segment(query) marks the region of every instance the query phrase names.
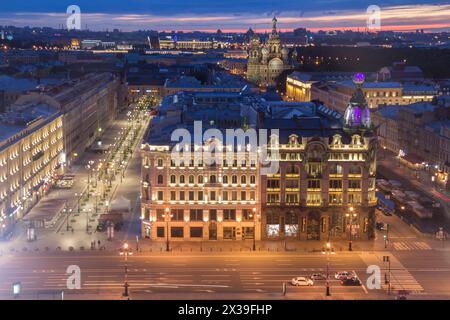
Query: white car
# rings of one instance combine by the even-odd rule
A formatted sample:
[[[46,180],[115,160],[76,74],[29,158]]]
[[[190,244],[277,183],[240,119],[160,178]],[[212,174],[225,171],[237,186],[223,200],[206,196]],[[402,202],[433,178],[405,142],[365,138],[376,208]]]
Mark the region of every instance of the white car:
[[[291,284],[295,286],[311,286],[315,283],[310,279],[308,279],[304,277],[296,277],[291,280]]]
[[[335,275],[335,279],[340,280],[346,279],[353,276],[353,273],[345,271],[340,271],[342,272],[337,272]]]

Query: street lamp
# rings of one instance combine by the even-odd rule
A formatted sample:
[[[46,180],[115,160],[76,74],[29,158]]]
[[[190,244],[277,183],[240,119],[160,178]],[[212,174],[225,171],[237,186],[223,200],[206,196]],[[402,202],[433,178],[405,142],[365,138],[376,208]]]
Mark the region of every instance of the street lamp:
[[[67,213],[66,222],[66,231],[69,231],[69,222],[70,216],[72,212],[72,209],[68,209],[68,211],[65,207],[63,211],[66,213]]]
[[[330,265],[329,256],[335,254],[334,249],[333,247],[332,249],[330,242],[327,242],[326,244],[326,248],[322,249],[322,254],[327,256],[327,260],[326,279],[326,296],[330,296],[331,295],[330,291],[329,278],[329,263]]]
[[[351,251],[352,251],[352,232],[353,222],[353,218],[357,216],[357,215],[358,214],[354,213],[354,209],[352,205],[349,209],[350,213],[346,213],[347,220],[348,218],[350,220],[349,227],[349,245],[348,250]]]
[[[167,252],[170,251],[169,236],[169,218],[172,218],[173,216],[173,214],[169,214],[170,209],[168,208],[165,209],[165,214],[162,215],[166,222],[166,250]]]
[[[85,210],[86,212],[86,232],[89,232],[89,212],[93,211],[92,210],[91,207],[89,210]]]
[[[131,249],[129,247],[127,243],[125,243],[122,250],[120,251],[120,255],[122,255],[124,256],[125,266],[125,272],[124,285],[124,289],[123,296],[129,296],[128,289],[129,286],[127,281],[128,273],[127,259],[129,255],[133,255],[133,253]]]
[[[253,218],[253,225],[254,223],[253,230],[253,251],[256,251],[256,221],[258,217],[259,219],[259,214],[256,214],[256,208],[253,208],[252,211],[254,212],[249,215],[250,218]]]
[[[80,212],[80,199],[82,196],[82,194],[75,193],[75,197],[77,198],[77,210],[79,214]]]

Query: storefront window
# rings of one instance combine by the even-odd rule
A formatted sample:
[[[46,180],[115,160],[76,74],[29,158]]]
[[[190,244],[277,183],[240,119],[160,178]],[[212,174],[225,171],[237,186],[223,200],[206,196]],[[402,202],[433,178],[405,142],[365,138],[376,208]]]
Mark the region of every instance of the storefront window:
[[[296,237],[298,233],[298,224],[286,224],[285,227],[285,235],[288,237]]]
[[[223,230],[223,238],[226,239],[235,239],[235,228],[233,227],[224,227]]]
[[[176,238],[182,238],[184,235],[184,228],[182,227],[171,227],[171,237]]]
[[[190,237],[193,238],[201,238],[203,235],[203,228],[201,227],[191,227],[190,230]]]
[[[266,228],[267,228],[267,236],[270,237],[278,237],[280,233],[280,228],[279,224],[268,224]]]

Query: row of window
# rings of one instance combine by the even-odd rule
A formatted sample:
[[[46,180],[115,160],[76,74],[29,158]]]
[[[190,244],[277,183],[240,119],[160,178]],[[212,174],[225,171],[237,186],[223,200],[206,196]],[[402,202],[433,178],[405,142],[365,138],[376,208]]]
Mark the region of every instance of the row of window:
[[[185,216],[185,210],[181,209],[170,209],[170,221],[183,221],[187,220]],[[190,209],[188,212],[190,221],[204,221],[204,209]],[[236,209],[222,209],[223,216],[222,217],[223,221],[236,221]],[[241,209],[241,217],[242,221],[251,221],[254,217],[251,209]],[[207,216],[209,221],[217,221],[217,209],[208,209]],[[162,209],[156,209],[156,221],[165,221],[165,211]],[[146,212],[146,219],[149,219],[149,212]]]
[[[321,189],[321,180],[317,179],[308,179],[307,184],[307,189]],[[280,179],[267,179],[267,189],[280,189]],[[339,179],[330,179],[329,182],[329,189],[342,189],[342,185],[343,180]],[[348,180],[348,189],[361,189],[361,180]],[[285,184],[286,188],[299,188],[299,180],[295,180],[289,179],[291,180],[286,180]]]
[[[202,184],[208,182],[213,184],[218,182],[219,178],[215,175],[210,175],[208,179],[202,175],[197,176],[196,180],[194,175],[189,175],[187,179],[187,184],[193,184],[197,181],[197,184]],[[186,179],[185,175],[181,175],[177,177],[176,175],[170,175],[170,183],[173,184],[179,183],[180,184],[186,184]],[[247,184],[247,180],[251,184],[256,184],[256,176],[252,175],[248,177],[245,175],[241,175],[239,180],[241,184]],[[227,175],[223,175],[221,180],[223,184],[227,184],[231,181],[232,184],[238,184],[238,175],[232,175],[230,180]],[[163,175],[158,175],[157,180],[157,184],[164,184],[164,179]],[[146,179],[148,182],[148,174]]]
[[[212,191],[208,192],[200,191],[170,191],[170,201],[203,201],[208,200],[205,196],[209,194],[209,201],[220,201],[218,200],[227,201],[255,201],[255,191],[248,191],[224,191],[220,192]],[[164,201],[164,191],[157,191],[157,201]]]
[[[192,158],[189,162],[185,162],[182,158],[178,160],[174,159],[170,159],[170,167],[202,167],[205,165],[211,166],[215,166],[219,165],[215,159],[211,159],[205,163],[202,158],[195,161]],[[233,161],[229,161],[225,158],[222,162],[222,167],[252,167],[256,167],[256,160],[252,160],[248,161],[245,159],[238,161],[238,159],[234,159]],[[156,161],[157,167],[164,167],[164,159],[158,158]],[[145,159],[144,165],[149,166],[149,159]]]
[[[310,205],[322,205],[322,195],[319,193],[307,193],[306,203]],[[343,197],[343,193],[330,193],[328,196],[328,200],[329,204],[333,204],[340,205],[344,204]],[[285,196],[285,203],[290,204],[300,204],[300,198],[298,193],[287,193]],[[348,193],[348,204],[360,204],[362,201],[362,197],[361,193]],[[281,198],[280,193],[268,193],[266,198],[268,204],[279,204]]]
[[[187,230],[189,230],[189,238],[203,238],[203,227],[191,227]],[[236,239],[236,231],[235,227],[223,227],[223,239]],[[184,238],[184,227],[170,227],[170,236],[173,238]],[[254,234],[254,227],[243,227],[243,236],[247,238],[253,238]],[[167,237],[165,235],[165,227],[156,227],[156,237],[161,238]],[[215,233],[214,237],[217,238],[217,236]],[[210,233],[210,239],[212,239],[211,235]]]

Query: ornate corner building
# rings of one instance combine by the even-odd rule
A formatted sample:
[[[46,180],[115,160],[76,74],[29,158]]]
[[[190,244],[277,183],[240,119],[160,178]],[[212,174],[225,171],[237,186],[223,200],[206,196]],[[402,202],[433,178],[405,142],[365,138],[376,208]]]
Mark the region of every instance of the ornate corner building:
[[[283,48],[279,34],[277,30],[277,20],[274,16],[273,21],[272,31],[266,44],[262,44],[258,36],[254,35],[251,41],[247,66],[247,79],[257,84],[262,87],[275,86],[277,77],[284,71],[292,69],[293,65],[289,50],[287,48]]]
[[[281,121],[272,117],[264,121],[264,128],[279,128],[279,145],[269,147],[269,160],[279,160],[279,172],[261,177],[261,201],[263,239],[284,239],[288,238],[301,240],[340,239],[370,240],[374,235],[376,197],[375,192],[377,139],[372,129],[370,112],[361,89],[361,74],[356,74],[354,81],[357,86],[344,116],[323,106],[319,106],[312,117],[285,119]],[[272,148],[278,152],[276,156],[270,154]]]
[[[160,110],[160,115],[153,119],[142,145],[142,237],[158,240],[202,240],[293,239],[303,240],[338,239],[370,240],[374,235],[376,198],[375,193],[376,158],[377,139],[372,128],[370,112],[361,89],[364,76],[357,74],[354,81],[357,86],[344,116],[326,106],[310,102],[268,102],[253,94],[220,92],[200,93],[182,93],[164,98]],[[214,137],[230,129],[248,133],[250,129],[267,130],[268,140],[258,140],[257,147],[265,152],[239,156],[253,144],[232,146],[227,141],[220,153],[230,151],[231,159],[223,155],[223,160],[208,164],[203,154],[190,154],[191,150],[210,150],[211,141],[205,138],[206,131],[196,131],[194,121],[202,122],[202,129],[215,129]],[[174,131],[179,129],[193,137],[181,150],[187,151],[188,157],[181,162],[174,159],[172,151],[178,146],[170,138]],[[277,167],[267,173],[266,165]],[[195,132],[200,140],[195,142]]]

